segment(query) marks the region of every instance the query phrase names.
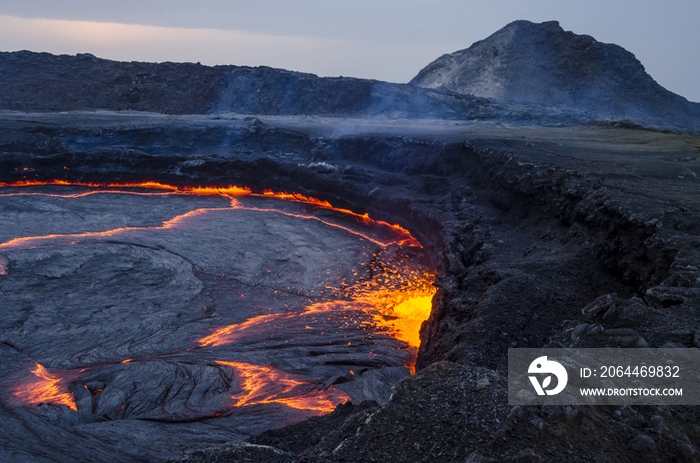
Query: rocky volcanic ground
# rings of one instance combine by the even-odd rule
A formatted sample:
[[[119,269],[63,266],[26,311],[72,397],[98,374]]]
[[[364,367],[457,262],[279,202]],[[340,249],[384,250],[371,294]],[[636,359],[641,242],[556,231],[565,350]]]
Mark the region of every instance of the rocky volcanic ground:
[[[136,87],[142,65],[106,63],[89,56],[62,57],[4,54],[2,83],[8,90],[0,118],[0,182],[59,180],[96,183],[157,181],[180,187],[246,185],[254,192],[291,191],[407,228],[424,248],[409,255],[412,265],[437,272],[432,312],[422,327],[414,376],[405,369],[408,350],[392,337],[378,347],[382,361],[371,365],[373,350],[321,346],[327,335],[316,333],[316,344],[275,353],[258,339],[236,354],[246,363],[284,365],[320,390],[338,389],[354,399],[329,414],[279,428],[304,414],[276,403],[277,415],[230,413],[214,416],[221,407],[215,386],[203,393],[187,381],[238,388],[245,374],[215,361],[230,360],[238,345],[191,347],[220,325],[203,308],[213,301],[218,318],[249,317],[251,306],[233,300],[252,271],[275,267],[287,280],[264,281],[275,289],[297,288],[293,299],[274,309],[276,313],[296,310],[319,288],[355,278],[355,270],[381,248],[375,227],[364,231],[372,240],[329,229],[322,222],[300,228],[287,214],[273,219],[232,208],[231,198],[223,196],[161,198],[111,193],[87,196],[69,204],[65,198],[33,197],[3,197],[0,257],[4,388],[40,360],[73,389],[77,412],[64,405],[21,406],[16,396],[3,392],[0,451],[6,461],[77,461],[298,462],[697,461],[700,444],[700,409],[686,406],[509,406],[507,399],[507,349],[511,347],[700,347],[700,138],[692,134],[698,121],[669,115],[676,133],[641,127],[629,121],[590,121],[563,108],[482,99],[447,91],[381,84],[381,99],[358,98],[357,88],[376,96],[366,80],[320,80],[283,71],[226,69],[250,74],[252,80],[222,80],[220,71],[167,64],[149,68],[150,81]],[[50,233],[72,233],[101,225],[147,227],[199,208],[224,209],[205,214],[198,226],[162,230],[160,237],[140,231],[99,241],[82,237],[56,237],[58,248],[15,249],[9,238]],[[80,79],[52,78],[43,83],[16,76],[43,60],[49,73],[74,66]],[[188,90],[159,76],[169,73],[218,83]],[[26,81],[40,89],[51,83],[59,96],[21,97]],[[157,98],[157,86],[176,88],[181,108]],[[257,93],[235,91],[236,82],[266,82]],[[120,333],[100,319],[116,304]],[[318,99],[284,99],[303,81],[302,95],[326,95]],[[249,295],[270,305],[277,298],[259,287]],[[96,72],[106,78],[120,74],[125,80],[91,86]],[[328,211],[302,210],[326,221],[341,220]],[[663,120],[663,114],[645,106],[643,120]],[[230,276],[224,291],[218,270],[223,264]],[[205,347],[210,364],[192,360]],[[160,284],[170,289],[165,299],[152,289]],[[243,247],[252,253],[249,261],[232,251]],[[296,215],[301,205],[274,206]],[[318,101],[317,109],[298,106],[300,101]],[[249,101],[219,98],[254,94]],[[99,111],[48,111],[61,109],[103,108]],[[349,364],[363,372],[339,374]],[[86,298],[102,310],[85,309]],[[201,397],[192,408],[184,397]],[[279,332],[302,327],[284,323]],[[161,317],[148,306],[161,305]],[[324,362],[326,354],[343,360]],[[564,41],[582,42],[564,33]],[[262,331],[274,339],[278,330]]]
[[[4,113],[3,117],[3,181],[56,178],[96,182],[157,180],[180,185],[246,185],[296,191],[406,226],[424,245],[440,275],[433,313],[423,327],[416,374],[397,383],[388,399],[342,407],[330,415],[259,435],[245,445],[233,416],[200,423],[165,425],[139,414],[84,430],[84,425],[45,410],[4,407],[4,451],[13,458],[77,461],[99,450],[103,461],[155,461],[185,450],[174,441],[190,442],[187,461],[233,461],[252,457],[264,461],[468,461],[515,459],[554,459],[563,453],[579,460],[627,461],[693,458],[698,439],[696,407],[508,407],[505,376],[507,347],[578,346],[693,346],[696,340],[698,301],[698,139],[690,136],[598,125],[562,128],[510,127],[489,123],[347,120],[288,118],[205,117],[94,113]],[[39,331],[39,347],[15,339],[31,320],[29,295],[62,276],[44,265],[17,283],[25,256],[11,255],[8,275],[2,277],[4,307],[13,306],[18,320],[4,325],[5,348],[38,361],[45,349],[64,349],[59,330]],[[135,266],[157,248],[138,237],[138,248],[116,241],[109,261],[97,259],[103,273]],[[197,284],[211,285],[202,274],[189,285],[177,278],[192,278],[191,269],[217,265],[212,261],[188,263],[175,255],[202,259],[178,249],[190,242],[186,237],[166,239],[169,254],[183,270],[172,284],[197,291]],[[89,322],[66,347],[76,352],[66,357],[119,361],[145,352],[118,351],[105,359],[110,330],[95,348],[86,347],[82,333],[92,329]],[[96,270],[69,251],[51,265],[65,273],[77,267],[80,291],[62,288],[61,300],[80,293]],[[187,201],[204,201],[208,207],[222,207],[221,198],[181,199],[137,219],[144,225],[191,209]],[[188,325],[202,323],[201,310],[154,300],[187,318]],[[112,277],[111,291],[129,288],[142,305],[149,299],[130,278],[116,283]],[[166,352],[177,347],[156,324],[150,341]],[[591,303],[618,308],[611,318],[581,313]],[[89,210],[84,203],[74,213],[44,200],[42,208],[64,217]],[[119,222],[122,213],[113,203],[108,216]],[[56,436],[48,440],[25,437],[48,432]],[[12,225],[32,228],[31,221],[18,219]],[[76,429],[80,430],[82,445],[72,446]],[[232,442],[213,450],[202,443]],[[221,430],[230,425],[239,433],[235,438]],[[128,207],[146,207],[132,202],[155,199],[129,199]],[[159,272],[150,263],[139,272]],[[30,212],[18,202],[11,210]]]

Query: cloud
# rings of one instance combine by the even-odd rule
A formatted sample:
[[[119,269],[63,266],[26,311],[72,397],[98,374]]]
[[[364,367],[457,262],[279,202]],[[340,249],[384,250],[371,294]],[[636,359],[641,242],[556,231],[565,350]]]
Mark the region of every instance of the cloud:
[[[7,50],[30,49],[34,51],[45,51],[58,54],[73,54],[79,52],[88,52],[105,57],[121,60],[174,61],[200,61],[205,64],[226,64],[231,63],[255,65],[266,64],[264,60],[277,61],[283,59],[288,53],[292,52],[291,60],[305,54],[317,52],[320,47],[337,46],[348,46],[343,43],[321,43],[317,40],[301,37],[262,35],[228,30],[183,28],[136,25],[115,23],[45,19],[28,19],[9,16],[0,16],[0,41]]]

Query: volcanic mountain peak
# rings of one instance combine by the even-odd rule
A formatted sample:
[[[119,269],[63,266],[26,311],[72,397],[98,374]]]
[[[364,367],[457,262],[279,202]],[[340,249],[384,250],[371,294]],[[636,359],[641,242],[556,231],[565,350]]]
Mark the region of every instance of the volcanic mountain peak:
[[[562,29],[557,21],[538,23],[520,20],[509,24],[486,39],[475,43],[467,49],[444,55],[428,65],[410,83],[429,88],[440,88],[463,94],[470,94],[504,101],[539,104],[593,111],[601,115],[614,115],[636,117],[675,114],[700,114],[700,106],[666,90],[654,81],[634,55],[618,45],[602,43],[587,35],[578,35]]]

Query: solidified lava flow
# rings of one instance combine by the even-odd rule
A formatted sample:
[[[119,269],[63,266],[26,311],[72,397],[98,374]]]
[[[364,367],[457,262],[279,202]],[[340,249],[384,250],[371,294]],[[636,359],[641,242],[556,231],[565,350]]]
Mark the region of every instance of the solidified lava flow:
[[[30,380],[20,375],[4,379],[13,393],[9,405],[63,405],[113,419],[130,418],[188,421],[231,415],[252,423],[267,412],[275,426],[330,411],[345,400],[381,399],[393,382],[412,371],[419,342],[419,328],[431,311],[434,275],[423,262],[424,250],[408,230],[306,196],[268,191],[259,194],[238,186],[178,188],[153,182],[137,184],[100,184],[56,181],[0,184],[0,208],[15,222],[0,233],[0,285],[9,308],[16,307],[28,316],[4,321],[2,325],[18,327],[4,330],[0,339],[37,363]],[[62,367],[46,369],[37,362]]]

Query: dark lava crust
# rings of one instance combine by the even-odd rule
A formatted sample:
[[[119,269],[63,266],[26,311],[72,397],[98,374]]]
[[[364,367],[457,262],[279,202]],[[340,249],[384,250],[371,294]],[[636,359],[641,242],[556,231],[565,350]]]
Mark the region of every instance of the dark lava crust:
[[[32,115],[4,114],[0,158],[0,181],[55,178],[96,182],[153,180],[180,185],[246,185],[256,189],[292,190],[405,226],[429,249],[440,275],[433,313],[423,326],[416,374],[397,383],[389,402],[339,406],[334,413],[238,442],[188,448],[180,461],[199,462],[252,461],[306,462],[415,461],[696,461],[700,437],[698,407],[508,407],[506,388],[507,347],[691,347],[700,345],[700,233],[699,209],[700,142],[694,137],[631,129],[574,126],[561,128],[507,127],[482,123],[433,127],[425,136],[399,121],[390,127],[377,122],[339,134],[333,120],[238,119],[224,124],[214,118],[195,121],[154,117],[148,124],[91,122],[85,115]],[[119,442],[105,443],[94,437],[83,437],[79,449],[71,448],[69,432],[59,428],[53,437],[34,445],[61,461],[147,461],[121,453]],[[21,410],[3,409],[3,449],[15,449],[27,433],[50,432],[39,423],[27,424]]]

